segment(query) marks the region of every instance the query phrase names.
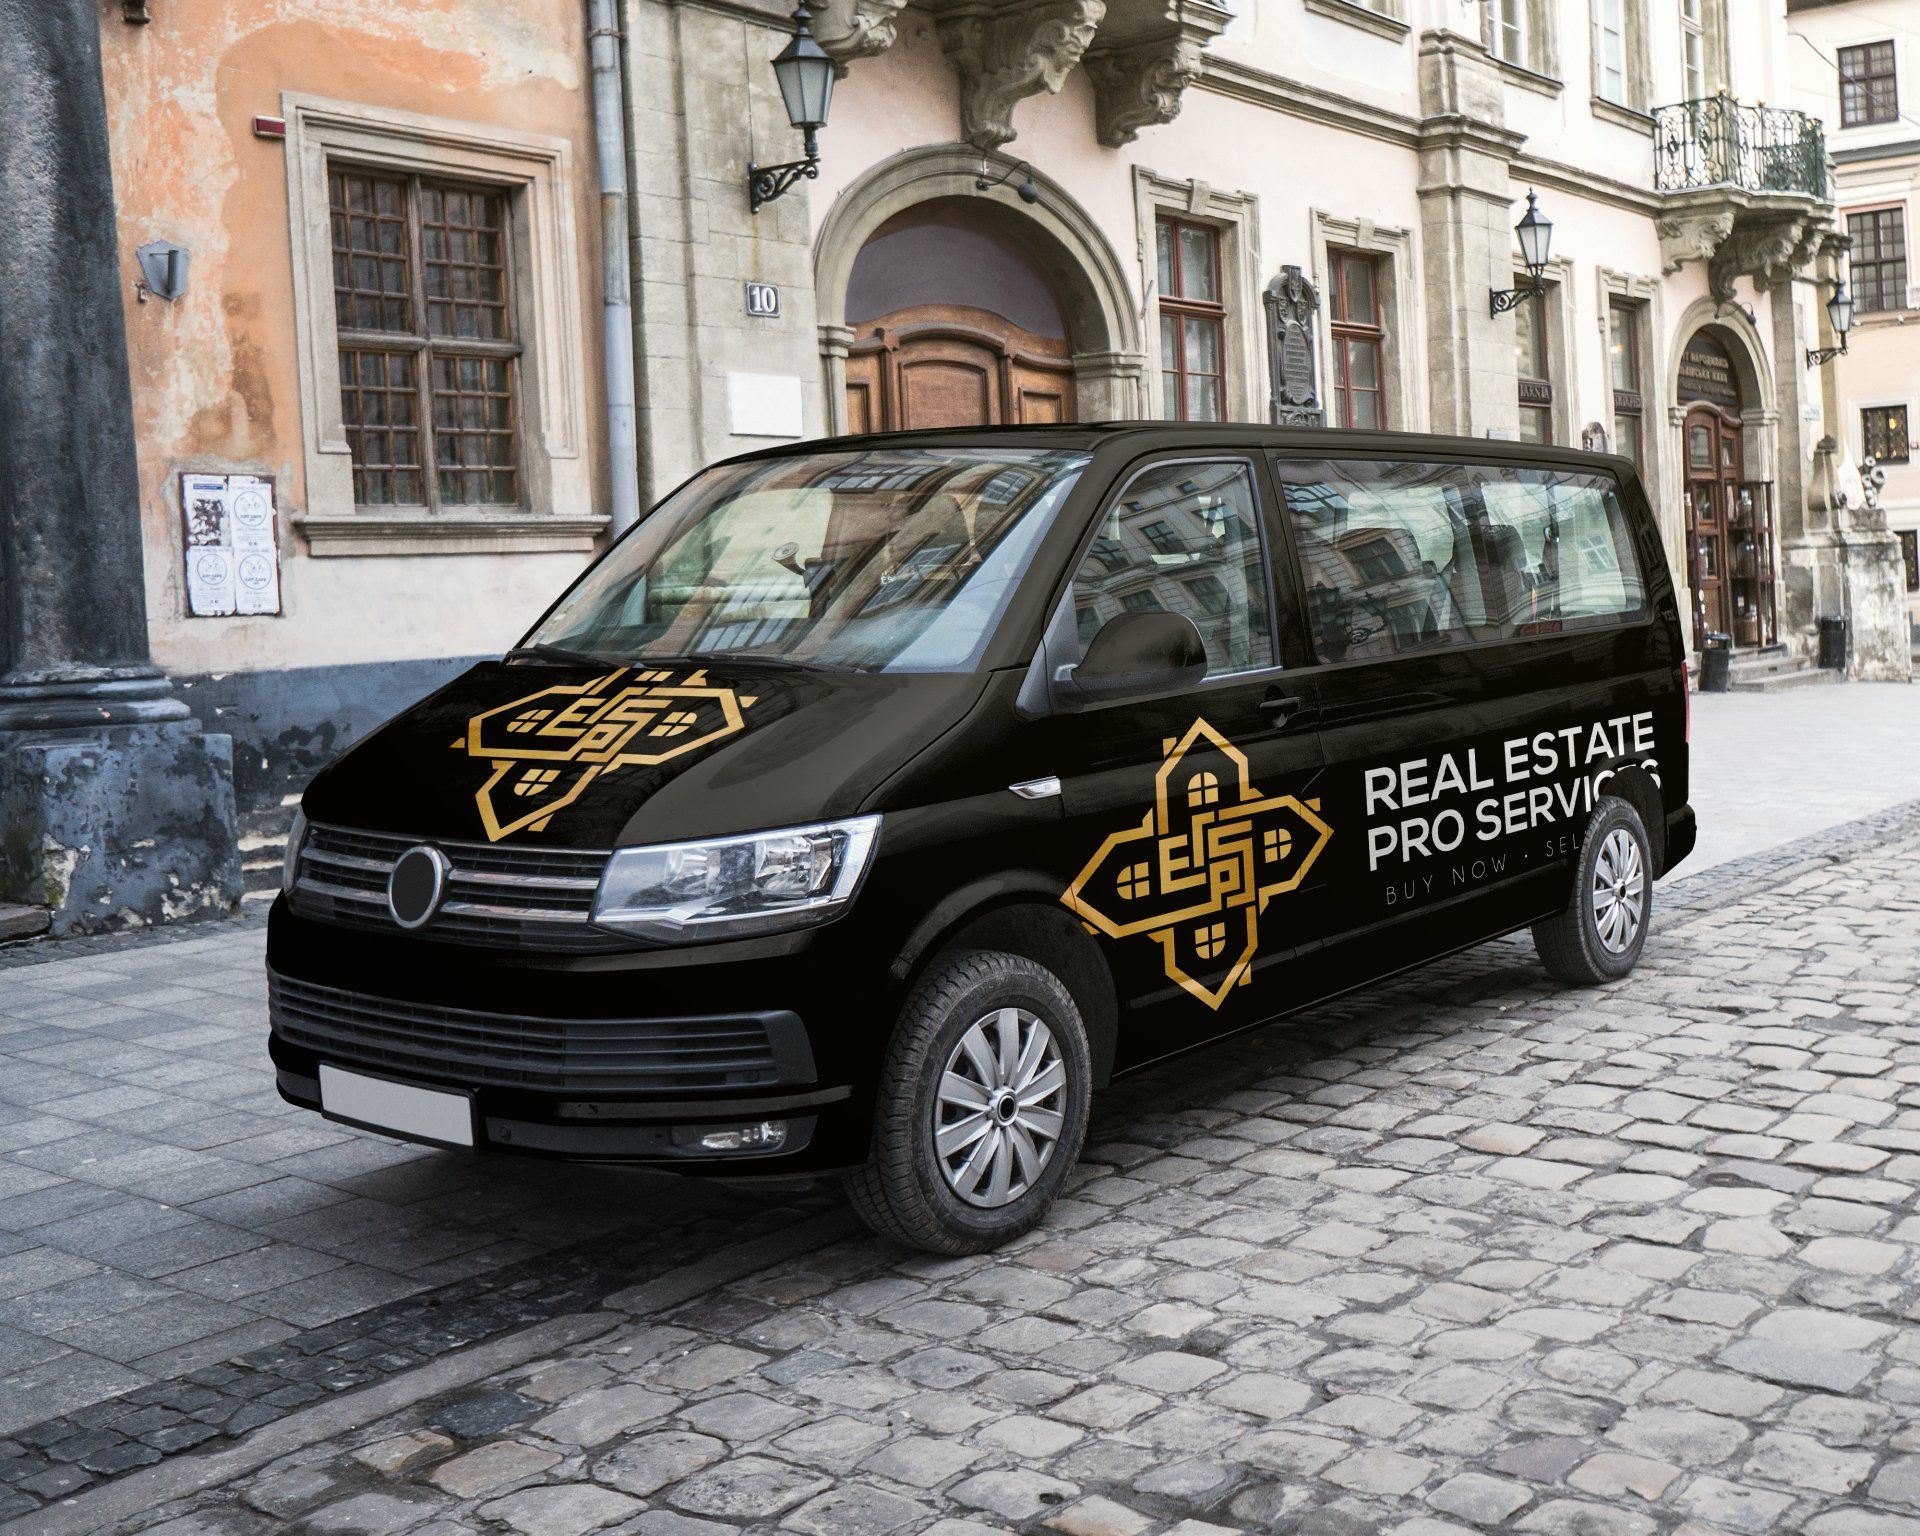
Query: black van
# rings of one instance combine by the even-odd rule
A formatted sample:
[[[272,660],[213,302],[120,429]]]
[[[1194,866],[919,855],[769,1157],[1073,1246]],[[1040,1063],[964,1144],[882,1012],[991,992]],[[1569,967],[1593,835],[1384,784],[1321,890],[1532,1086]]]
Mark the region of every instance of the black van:
[[[683,484],[584,574],[512,653],[469,672],[356,745],[307,789],[268,937],[273,1054],[282,1095],[332,1118],[420,1141],[734,1174],[844,1169],[858,1210],[878,1231],[935,1251],[976,1252],[1035,1225],[1082,1147],[1091,1091],[1114,1077],[1463,947],[1530,926],[1548,971],[1579,985],[1619,978],[1636,964],[1652,912],[1652,882],[1690,852],[1687,678],[1678,609],[1652,511],[1626,460],[1504,442],[1212,425],[1122,424],[880,435],[746,454]]]

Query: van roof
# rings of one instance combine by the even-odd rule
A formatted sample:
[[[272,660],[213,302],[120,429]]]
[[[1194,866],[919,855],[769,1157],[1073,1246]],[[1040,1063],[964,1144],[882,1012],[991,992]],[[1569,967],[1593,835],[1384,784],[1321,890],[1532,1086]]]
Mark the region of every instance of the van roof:
[[[801,452],[923,446],[960,447],[1030,446],[1088,450],[1133,440],[1143,450],[1189,446],[1260,446],[1351,455],[1372,452],[1396,456],[1442,453],[1452,456],[1470,456],[1481,462],[1578,464],[1634,473],[1632,462],[1621,456],[1513,440],[1393,431],[1285,426],[1238,422],[1215,423],[1132,420],[1049,426],[1021,425],[928,429],[798,441],[734,456],[741,459],[779,457]]]

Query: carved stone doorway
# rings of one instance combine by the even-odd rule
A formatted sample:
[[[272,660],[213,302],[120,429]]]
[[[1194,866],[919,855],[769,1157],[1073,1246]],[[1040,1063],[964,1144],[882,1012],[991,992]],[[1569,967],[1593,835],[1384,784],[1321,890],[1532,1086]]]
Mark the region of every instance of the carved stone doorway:
[[[1776,643],[1775,531],[1772,481],[1748,478],[1750,424],[1743,417],[1751,402],[1738,342],[1713,327],[1702,327],[1688,339],[1681,354],[1676,396],[1682,408],[1682,456],[1688,579],[1692,591],[1694,645],[1703,648],[1708,633],[1725,633],[1736,648],[1765,647]]]
[[[844,383],[847,430],[854,433],[934,427],[1058,423],[1076,420],[1076,390],[1068,321],[1051,279],[1011,237],[965,199],[940,199],[913,207],[881,224],[861,249],[848,282],[846,314],[849,330]]]

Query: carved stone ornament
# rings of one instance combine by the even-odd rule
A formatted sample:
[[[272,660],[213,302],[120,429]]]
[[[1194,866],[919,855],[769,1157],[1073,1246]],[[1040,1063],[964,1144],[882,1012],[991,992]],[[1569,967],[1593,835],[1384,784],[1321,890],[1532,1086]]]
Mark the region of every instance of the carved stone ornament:
[[[1270,419],[1275,425],[1324,426],[1315,353],[1316,338],[1315,319],[1321,301],[1318,290],[1297,265],[1286,265],[1268,284],[1262,297],[1266,313],[1270,380]]]
[[[898,17],[908,0],[821,0],[812,9],[814,37],[843,70],[850,60],[878,56],[892,47],[897,37]]]
[[[961,83],[961,126],[963,139],[986,152],[996,149],[1015,138],[1011,112],[1020,100],[1043,91],[1058,93],[1072,68],[1082,60],[1106,11],[1106,0],[1046,0],[1040,4],[1001,0],[997,3],[952,4],[940,10],[937,26],[943,49],[956,68]]]
[[[1609,433],[1603,423],[1595,421],[1590,423],[1582,430],[1581,445],[1583,451],[1599,453],[1606,453],[1610,451]]]
[[[1175,34],[1120,48],[1097,48],[1086,56],[1085,67],[1096,94],[1096,137],[1103,146],[1118,147],[1134,140],[1141,128],[1168,123],[1179,113],[1183,92],[1201,77],[1202,47],[1197,40]]]
[[[1688,260],[1710,260],[1735,225],[1735,211],[1731,206],[1720,205],[1709,209],[1685,211],[1661,216],[1656,221],[1656,230],[1660,242],[1663,275],[1673,275]]]
[[[1712,295],[1719,303],[1731,303],[1734,297],[1736,279],[1746,275],[1765,288],[1790,280],[1806,271],[1831,226],[1825,218],[1801,210],[1756,217],[1750,214],[1739,218],[1730,233],[1709,261],[1709,284]]]

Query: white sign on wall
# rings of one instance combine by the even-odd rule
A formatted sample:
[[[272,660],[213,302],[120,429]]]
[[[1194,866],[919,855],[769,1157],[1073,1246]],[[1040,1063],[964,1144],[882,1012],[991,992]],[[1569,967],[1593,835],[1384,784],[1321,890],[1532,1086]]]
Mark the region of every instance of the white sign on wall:
[[[181,476],[181,503],[188,614],[194,617],[276,615],[281,612],[274,485],[270,478],[240,474],[187,474]]]
[[[802,381],[797,376],[731,372],[726,375],[730,433],[735,436],[797,438],[804,436],[802,401]]]

